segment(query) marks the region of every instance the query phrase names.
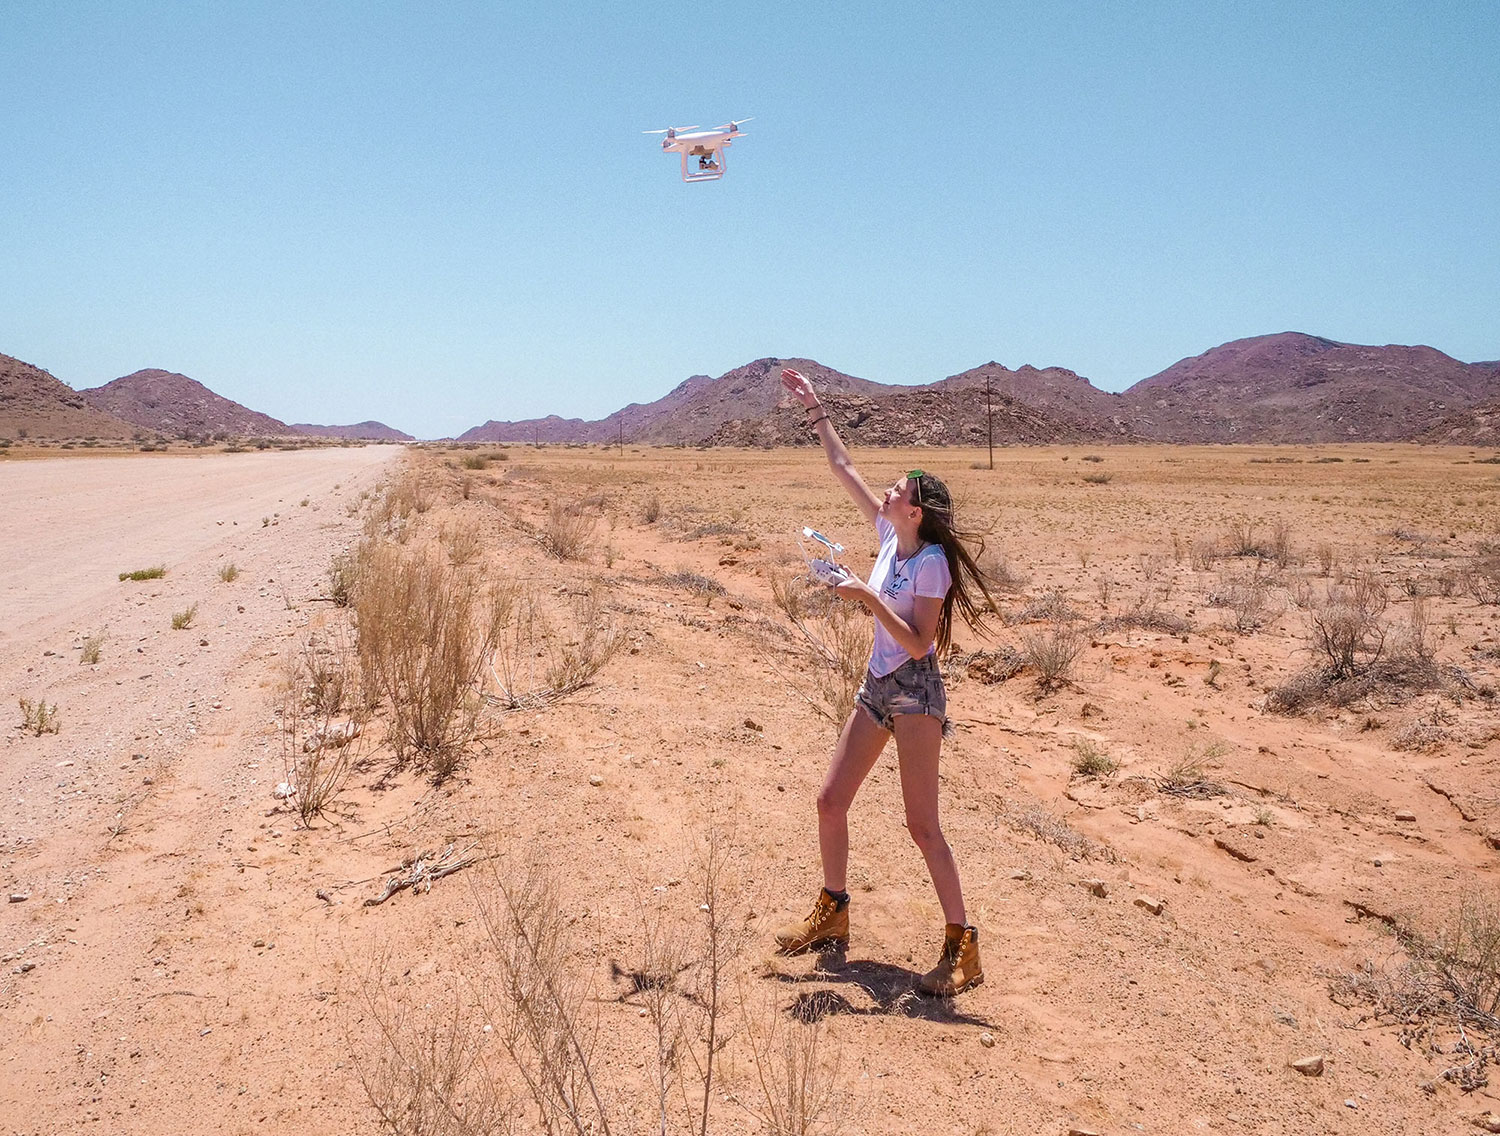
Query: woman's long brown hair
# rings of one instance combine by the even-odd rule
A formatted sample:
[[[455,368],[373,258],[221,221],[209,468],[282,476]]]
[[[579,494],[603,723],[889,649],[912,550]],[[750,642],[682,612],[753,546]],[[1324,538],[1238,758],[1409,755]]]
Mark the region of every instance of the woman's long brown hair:
[[[936,632],[936,647],[939,655],[944,654],[950,645],[953,607],[957,606],[965,621],[979,634],[987,634],[990,629],[984,612],[998,609],[984,582],[984,575],[977,562],[984,549],[983,533],[958,528],[955,524],[952,497],[947,485],[930,473],[923,472],[917,476],[907,475],[915,490],[911,492],[912,503],[923,509],[917,535],[921,540],[941,546],[948,563],[952,584],[944,600]],[[983,609],[976,601],[975,590],[984,598],[988,606]],[[977,552],[971,555],[966,544],[977,543]]]

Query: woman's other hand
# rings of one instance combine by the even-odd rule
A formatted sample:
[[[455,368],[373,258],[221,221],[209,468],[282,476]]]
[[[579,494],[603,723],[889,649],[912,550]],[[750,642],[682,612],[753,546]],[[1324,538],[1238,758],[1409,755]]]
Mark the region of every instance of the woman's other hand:
[[[805,408],[810,409],[818,404],[818,398],[811,382],[805,375],[795,369],[787,368],[781,371],[781,383],[791,394],[802,402]]]
[[[848,578],[834,586],[835,592],[844,598],[853,600],[868,605],[875,597],[875,593],[869,585],[851,574]]]

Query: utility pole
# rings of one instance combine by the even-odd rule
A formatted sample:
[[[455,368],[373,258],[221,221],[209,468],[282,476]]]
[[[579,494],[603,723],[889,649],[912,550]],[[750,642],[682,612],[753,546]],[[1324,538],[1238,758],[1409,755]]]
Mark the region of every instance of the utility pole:
[[[989,469],[993,471],[993,414],[991,382],[990,376],[986,375],[985,384],[986,404],[988,424]]]
[[[618,441],[618,450],[620,455],[623,456],[623,416],[618,421],[619,430]]]

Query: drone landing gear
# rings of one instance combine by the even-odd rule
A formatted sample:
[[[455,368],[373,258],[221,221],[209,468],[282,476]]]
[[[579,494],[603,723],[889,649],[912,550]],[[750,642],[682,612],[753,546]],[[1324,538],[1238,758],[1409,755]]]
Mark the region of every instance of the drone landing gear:
[[[686,151],[681,152],[682,181],[689,182],[721,179],[724,175],[726,162],[722,150],[716,150],[691,154]]]

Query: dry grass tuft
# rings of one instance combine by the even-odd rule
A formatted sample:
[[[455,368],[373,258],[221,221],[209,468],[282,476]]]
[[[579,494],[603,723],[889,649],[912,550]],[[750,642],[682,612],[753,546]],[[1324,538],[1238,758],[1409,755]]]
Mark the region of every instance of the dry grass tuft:
[[[55,703],[49,705],[44,699],[32,701],[21,697],[19,704],[22,716],[20,728],[36,737],[49,733],[55,734],[60,733],[60,717]]]
[[[867,672],[873,641],[873,623],[863,608],[837,596],[832,589],[810,582],[804,577],[784,568],[772,571],[770,580],[773,600],[820,666],[808,676],[812,681],[811,692],[794,682],[801,694],[822,715],[840,726],[854,704],[854,697]]]
[[[596,581],[581,593],[572,595],[561,630],[552,623],[535,589],[520,594],[513,604],[513,616],[496,642],[489,670],[500,692],[495,702],[505,710],[544,705],[584,689],[622,648],[624,641],[603,601],[604,588]]]
[[[359,548],[354,605],[360,668],[366,691],[389,704],[391,719],[389,735],[399,763],[414,759],[440,780],[454,772],[467,746],[479,736],[482,702],[475,684],[511,613],[514,587],[490,582],[480,567],[455,568],[440,547],[403,548],[389,540],[367,539]]]
[[[1113,851],[1083,835],[1036,803],[1023,804],[1007,801],[1000,817],[1014,831],[1028,835],[1057,847],[1072,858],[1084,860],[1103,860],[1113,862],[1117,857]]]
[[[1072,769],[1078,775],[1088,777],[1106,777],[1114,773],[1118,768],[1118,763],[1105,749],[1092,739],[1084,737],[1076,737],[1073,742],[1074,756],[1072,760]]]
[[[100,660],[103,646],[107,637],[106,630],[101,630],[85,637],[82,643],[80,651],[80,663],[87,665],[97,664]]]
[[[547,554],[559,560],[568,561],[583,559],[589,541],[597,525],[597,516],[588,510],[584,502],[567,503],[555,500],[550,506],[543,526],[536,538]]]
[[[1032,630],[1022,634],[1022,654],[1028,664],[1036,668],[1038,686],[1041,691],[1048,692],[1060,689],[1071,681],[1075,664],[1087,641],[1078,629],[1068,622],[1059,621],[1051,623],[1045,630]]]
[[[173,630],[181,630],[188,629],[197,617],[198,605],[194,603],[184,610],[171,614],[171,626]]]
[[[358,657],[342,627],[320,634],[310,635],[289,662],[283,687],[281,713],[283,767],[291,805],[306,826],[329,812],[334,806],[356,764],[369,707],[359,688]]]

